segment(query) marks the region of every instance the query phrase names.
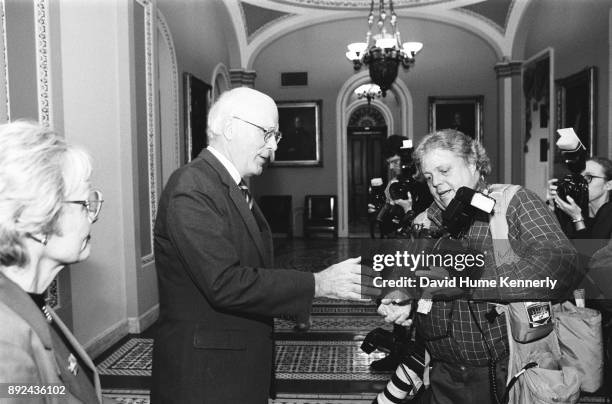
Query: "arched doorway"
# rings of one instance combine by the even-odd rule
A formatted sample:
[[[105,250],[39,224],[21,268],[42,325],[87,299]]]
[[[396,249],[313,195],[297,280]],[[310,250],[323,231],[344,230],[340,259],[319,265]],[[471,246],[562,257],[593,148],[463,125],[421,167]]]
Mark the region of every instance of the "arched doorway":
[[[349,198],[348,185],[348,120],[354,110],[363,106],[365,101],[357,99],[353,91],[360,85],[371,81],[367,71],[363,71],[350,77],[339,90],[336,105],[337,150],[336,159],[338,178],[337,188],[338,202],[338,222],[339,227],[338,231],[339,237],[347,237],[349,233],[349,213],[348,202]],[[390,91],[397,100],[397,105],[387,105],[388,100],[374,100],[370,103],[379,109],[384,116],[390,133],[403,133],[412,139],[413,127],[413,103],[410,91],[401,79],[397,78]]]
[[[386,178],[386,166],[382,154],[382,148],[384,140],[387,136],[387,123],[381,111],[374,106],[365,105],[355,108],[349,117],[347,131],[348,193],[349,225],[349,236],[360,236],[369,235],[369,226],[367,213],[368,191],[371,179],[377,177]]]

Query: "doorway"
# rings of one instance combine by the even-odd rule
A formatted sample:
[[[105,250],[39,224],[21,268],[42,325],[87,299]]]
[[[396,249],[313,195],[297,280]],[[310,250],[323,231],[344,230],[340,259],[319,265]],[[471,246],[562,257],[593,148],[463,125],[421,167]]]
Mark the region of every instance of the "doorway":
[[[553,108],[554,96],[552,89],[554,88],[552,66],[552,50],[546,49],[526,61],[522,68],[523,106],[523,130],[524,134],[523,157],[523,183],[526,188],[534,192],[542,199],[546,199],[547,182],[553,171],[552,152],[549,145],[554,145],[554,112]]]
[[[366,105],[355,110],[349,120],[349,125],[347,129],[348,197],[349,229],[349,236],[360,237],[370,235],[370,225],[367,212],[368,194],[371,179],[379,177],[386,181],[387,169],[383,155],[383,143],[387,136],[387,127],[383,116],[376,108]]]

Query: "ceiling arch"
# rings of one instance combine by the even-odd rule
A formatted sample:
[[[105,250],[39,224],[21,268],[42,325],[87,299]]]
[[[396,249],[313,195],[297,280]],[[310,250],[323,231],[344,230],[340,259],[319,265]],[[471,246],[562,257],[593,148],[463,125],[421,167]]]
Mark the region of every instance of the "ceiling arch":
[[[249,0],[243,1],[223,0],[229,10],[240,50],[240,68],[251,69],[255,60],[261,51],[279,38],[297,30],[319,24],[346,19],[363,19],[364,31],[366,26],[366,18],[370,0]],[[531,0],[498,0],[486,2],[482,0],[449,0],[445,1],[429,0],[395,0],[395,10],[398,15],[401,29],[402,19],[413,18],[447,24],[470,32],[482,38],[494,51],[498,58],[511,57],[514,40],[522,17]]]

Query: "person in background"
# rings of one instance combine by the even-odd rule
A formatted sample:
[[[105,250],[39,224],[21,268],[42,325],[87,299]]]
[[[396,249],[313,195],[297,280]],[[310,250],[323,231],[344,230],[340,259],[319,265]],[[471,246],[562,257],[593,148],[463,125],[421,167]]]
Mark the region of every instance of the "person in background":
[[[612,191],[612,160],[602,157],[594,157],[587,160],[582,175],[588,183],[588,209],[589,213],[587,217],[583,217],[581,209],[572,198],[568,195],[566,200],[561,199],[557,193],[557,179],[549,179],[548,198],[555,203],[548,205],[553,209],[558,209],[567,214],[573,224],[573,228],[566,229],[567,236],[572,239],[609,240],[612,236],[612,203],[610,199],[610,191]],[[595,244],[592,252],[601,247],[600,243]]]
[[[411,158],[406,155],[411,152],[411,147],[404,149],[404,144],[409,138],[399,135],[392,135],[385,139],[383,146],[383,156],[387,163],[389,170],[389,180],[384,192],[386,203],[379,212],[375,212],[375,206],[372,204],[368,204],[368,214],[386,213],[378,215],[379,226],[382,237],[393,237],[397,230],[404,230],[397,227],[399,225],[389,220],[389,216],[397,216],[395,219],[405,226],[409,226],[413,218],[424,210],[431,204],[432,200],[426,185],[422,182],[418,181],[413,178],[414,170],[414,165],[410,162]],[[390,191],[391,186],[400,181],[408,185],[404,189],[410,189],[405,198],[394,198]],[[396,206],[402,207],[403,215],[391,214],[391,207]],[[413,201],[413,195],[417,197]],[[405,165],[410,164],[410,167]]]
[[[610,241],[612,237],[612,202],[609,197],[612,190],[612,160],[602,157],[592,157],[586,161],[585,168],[581,174],[588,183],[588,216],[584,217],[581,209],[572,198],[568,195],[566,200],[561,199],[557,192],[557,179],[548,180],[548,198],[551,209],[558,209],[565,213],[571,222],[563,228],[569,238],[573,240],[585,260],[582,265],[589,268],[579,288],[584,289],[587,306],[598,310],[602,313],[604,348],[606,360],[606,380],[612,380],[612,290],[608,287],[611,278],[612,248]]]
[[[3,385],[2,403],[43,403],[52,398],[51,394],[29,395],[5,395],[8,384],[38,387],[53,385],[57,394],[52,397],[62,402],[79,403],[101,403],[102,399],[98,374],[92,361],[62,321],[45,302],[44,294],[55,277],[65,266],[84,260],[89,256],[92,224],[97,220],[103,202],[101,192],[92,189],[90,182],[91,164],[89,155],[81,149],[68,144],[60,135],[35,123],[19,121],[0,126],[0,381]]]
[[[378,216],[381,237],[393,238],[402,236],[397,232],[405,230],[402,226],[409,228],[414,217],[428,207],[432,200],[426,185],[417,181],[409,174],[411,178],[403,178],[411,168],[402,166],[407,163],[407,158],[402,159],[402,154],[410,151],[402,150],[407,137],[395,134],[386,138],[383,144],[383,155],[388,165],[389,180],[384,192],[386,203],[379,212],[374,212],[375,206],[368,203],[368,213]],[[401,361],[401,352],[391,351],[386,357],[372,362],[369,366],[376,371],[388,371],[395,370]],[[411,184],[413,191],[417,196],[417,200],[413,201],[411,191],[406,194],[407,198],[394,199],[390,191],[391,185],[403,181]],[[399,324],[394,324],[393,329],[394,338],[404,339],[409,337],[406,328]],[[394,205],[403,208],[403,214],[397,214],[394,220],[388,219],[395,214],[390,210]],[[400,223],[395,223],[396,219]]]

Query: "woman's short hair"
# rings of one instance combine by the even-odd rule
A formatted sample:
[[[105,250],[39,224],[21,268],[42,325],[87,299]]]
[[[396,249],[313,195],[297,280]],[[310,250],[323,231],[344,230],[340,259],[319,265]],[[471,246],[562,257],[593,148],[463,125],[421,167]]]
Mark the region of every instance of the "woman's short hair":
[[[606,181],[612,180],[612,160],[609,159],[604,157],[593,157],[588,159],[602,166],[604,175]]]
[[[444,130],[433,132],[425,136],[420,142],[413,154],[413,158],[419,172],[421,172],[422,162],[424,155],[433,150],[438,149],[447,150],[453,152],[458,156],[462,158],[469,164],[474,164],[481,175],[481,180],[484,181],[491,171],[491,165],[490,160],[483,146],[477,141],[459,131],[451,129],[444,129]]]
[[[85,151],[69,144],[57,133],[34,122],[18,121],[11,123],[0,125],[0,266],[23,266],[29,261],[23,240],[29,235],[49,235],[59,233],[57,223],[64,201],[88,183],[91,172],[91,159]]]

